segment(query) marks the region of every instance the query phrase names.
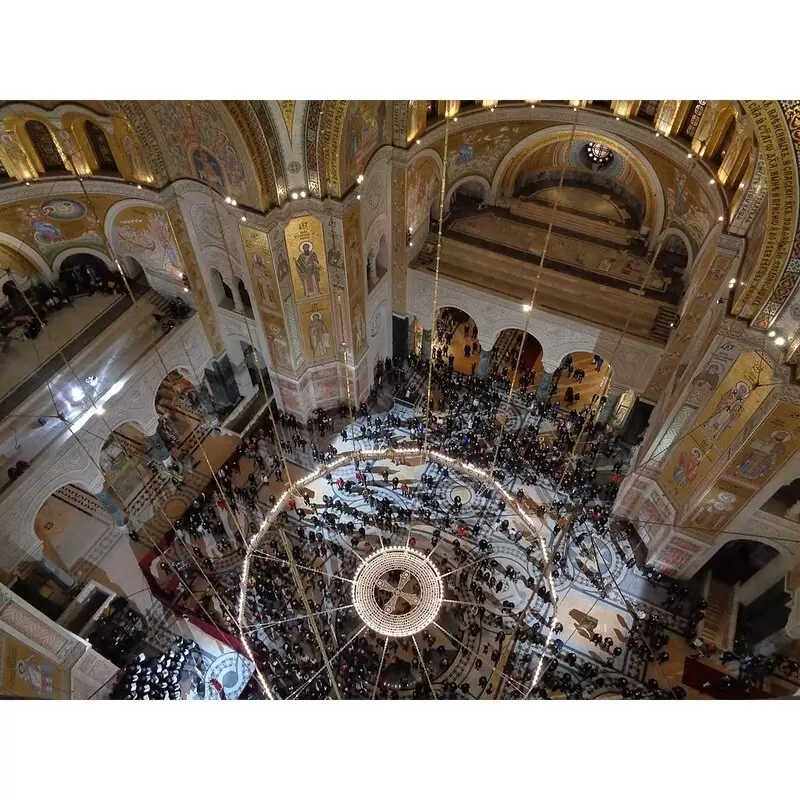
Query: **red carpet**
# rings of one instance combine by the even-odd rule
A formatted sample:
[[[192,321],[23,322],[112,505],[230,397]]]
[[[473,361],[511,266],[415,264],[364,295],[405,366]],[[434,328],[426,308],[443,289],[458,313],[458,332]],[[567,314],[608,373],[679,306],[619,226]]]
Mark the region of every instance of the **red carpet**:
[[[687,658],[684,663],[684,670],[681,683],[716,699],[733,700],[769,699],[773,696],[757,688],[752,688],[748,693],[745,686],[741,681],[734,679],[729,687],[719,686],[719,681],[726,673],[694,658]],[[708,681],[710,686],[704,686]]]

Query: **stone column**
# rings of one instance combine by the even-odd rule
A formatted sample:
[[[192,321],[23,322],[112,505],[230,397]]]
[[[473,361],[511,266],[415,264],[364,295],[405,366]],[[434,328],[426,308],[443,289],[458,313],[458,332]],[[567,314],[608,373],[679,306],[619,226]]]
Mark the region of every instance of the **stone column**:
[[[489,373],[489,369],[492,353],[492,349],[488,348],[482,348],[480,354],[480,360],[476,372],[477,378],[485,379]]]
[[[427,360],[431,358],[432,331],[423,329],[422,344],[422,358]]]
[[[549,372],[543,368],[540,382],[536,392],[536,401],[540,402],[548,400],[550,395],[550,390],[553,379],[553,372]]]
[[[607,399],[598,417],[598,422],[603,426],[608,425],[612,418],[617,405],[620,399],[620,395],[606,395]]]
[[[793,639],[800,639],[800,589],[796,589],[792,594],[790,614],[785,627],[786,634]]]
[[[239,391],[242,397],[247,398],[260,388],[260,383],[256,386],[253,385],[249,368],[246,359],[239,364],[233,364],[234,374]]]
[[[75,582],[69,574],[68,574],[57,565],[43,555],[41,555],[38,560],[39,565],[49,573],[57,581],[63,586],[67,588],[70,588],[74,586]]]
[[[126,518],[124,510],[120,507],[116,500],[107,489],[103,488],[92,494],[104,510],[111,518],[116,527],[126,527]]]
[[[152,455],[159,460],[166,466],[172,465],[172,457],[166,444],[157,430],[156,432],[146,437]]]
[[[231,285],[231,289],[234,305],[236,312],[244,315],[245,309],[238,286],[238,282],[234,275]]]

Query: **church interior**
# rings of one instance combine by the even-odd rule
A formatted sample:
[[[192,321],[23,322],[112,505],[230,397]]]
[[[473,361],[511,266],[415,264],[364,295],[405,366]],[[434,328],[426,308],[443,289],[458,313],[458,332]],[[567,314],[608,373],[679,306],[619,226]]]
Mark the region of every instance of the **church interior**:
[[[800,102],[745,100],[96,100],[0,100],[0,697],[20,699],[322,700],[765,699],[800,695]]]

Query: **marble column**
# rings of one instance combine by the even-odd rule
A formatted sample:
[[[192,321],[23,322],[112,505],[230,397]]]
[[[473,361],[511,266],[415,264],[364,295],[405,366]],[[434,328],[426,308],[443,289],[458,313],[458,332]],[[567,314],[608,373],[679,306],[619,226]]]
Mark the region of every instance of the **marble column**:
[[[103,509],[111,518],[116,527],[126,527],[126,518],[125,513],[116,500],[107,489],[102,488],[98,491],[93,493],[93,495]]]
[[[540,382],[536,392],[536,403],[548,400],[550,396],[550,390],[553,379],[553,373],[543,369]]]
[[[251,372],[245,359],[241,364],[234,364],[233,368],[237,386],[242,397],[247,398],[260,388],[260,380],[258,385],[254,387],[251,377]]]
[[[158,431],[146,437],[152,455],[167,466],[172,465],[172,457],[167,446]]]
[[[231,285],[231,290],[235,309],[238,313],[243,314],[245,313],[244,305],[241,296],[238,286],[238,282],[234,279]]]
[[[787,635],[793,639],[800,639],[800,589],[796,589],[792,594],[792,598],[790,602],[790,613],[785,628]]]
[[[608,425],[612,418],[617,405],[620,399],[620,395],[607,395],[606,403],[603,406],[598,417],[598,422],[603,426]]]
[[[480,354],[480,359],[476,372],[477,378],[484,379],[489,375],[489,367],[492,354],[492,350],[488,348],[482,348]]]
[[[58,582],[64,587],[69,588],[74,586],[75,582],[70,575],[49,559],[42,555],[38,558],[38,564],[52,576]]]
[[[432,331],[423,329],[422,342],[422,358],[427,360],[431,358]]]

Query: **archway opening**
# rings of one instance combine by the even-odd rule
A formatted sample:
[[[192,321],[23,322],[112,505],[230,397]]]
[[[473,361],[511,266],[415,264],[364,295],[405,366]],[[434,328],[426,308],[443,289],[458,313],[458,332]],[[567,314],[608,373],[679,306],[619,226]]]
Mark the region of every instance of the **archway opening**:
[[[579,410],[595,402],[604,407],[610,401],[608,397],[612,372],[610,364],[597,354],[579,351],[568,354],[562,361],[559,368],[555,371],[552,386],[555,390],[553,397],[553,402],[559,401],[562,408],[575,408]],[[607,398],[604,402],[603,397]]]
[[[685,241],[679,236],[675,234],[669,234],[661,245],[654,267],[671,289],[670,295],[674,293],[674,301],[678,303],[688,284],[690,276],[688,271],[689,263],[689,253]]]
[[[488,194],[486,186],[476,180],[468,180],[456,187],[451,197],[448,210],[452,213],[467,210],[480,210],[488,201]]]
[[[386,235],[384,233],[380,238],[377,248],[371,248],[367,256],[367,272],[368,288],[370,292],[374,289],[388,270],[388,251]]]
[[[219,270],[215,268],[210,268],[210,280],[211,294],[215,304],[232,309],[234,308],[233,301],[233,293],[231,287],[225,280]]]
[[[123,291],[118,275],[113,273],[101,258],[91,253],[84,252],[70,254],[62,262],[59,269],[59,281],[68,296],[73,297],[84,295],[93,295],[99,292],[109,293],[118,290]]]
[[[738,583],[744,583],[779,555],[778,551],[773,547],[765,542],[747,539],[737,539],[725,543],[708,562],[707,566],[714,578],[731,585]]]
[[[542,369],[541,365],[542,347],[538,339],[530,333],[517,329],[504,329],[498,336],[493,348],[490,363],[490,370],[492,375],[514,381],[514,388],[528,388],[533,385],[536,374],[541,375]],[[518,358],[519,366],[515,375]]]
[[[479,365],[481,348],[478,338],[478,326],[467,312],[454,307],[444,307],[439,309],[430,347],[430,354],[438,364],[464,374],[475,374]],[[423,353],[427,358],[427,353]]]
[[[247,287],[242,279],[238,279],[238,284],[237,284],[240,296],[243,306],[245,314],[252,319],[254,318],[251,300]]]

